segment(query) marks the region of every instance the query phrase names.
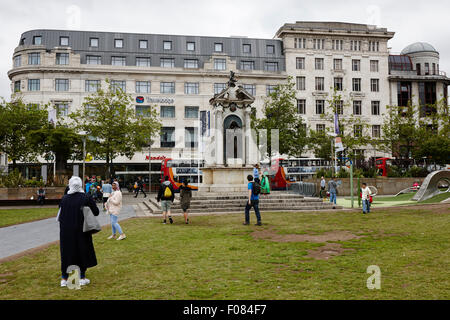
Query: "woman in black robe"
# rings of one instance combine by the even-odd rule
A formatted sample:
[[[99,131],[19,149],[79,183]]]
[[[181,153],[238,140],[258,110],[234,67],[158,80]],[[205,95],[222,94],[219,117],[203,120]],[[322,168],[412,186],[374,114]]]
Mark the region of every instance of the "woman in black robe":
[[[88,268],[96,266],[97,262],[91,234],[83,232],[84,216],[81,210],[82,207],[87,206],[90,208],[95,216],[99,216],[99,210],[95,202],[90,195],[86,195],[83,190],[80,177],[72,177],[69,182],[69,191],[62,199],[60,203],[60,213],[58,219],[60,226],[60,238],[61,270],[62,274],[61,287],[66,286],[68,277],[67,268],[72,265],[80,267],[80,285],[85,285],[91,282],[85,277],[85,273]]]

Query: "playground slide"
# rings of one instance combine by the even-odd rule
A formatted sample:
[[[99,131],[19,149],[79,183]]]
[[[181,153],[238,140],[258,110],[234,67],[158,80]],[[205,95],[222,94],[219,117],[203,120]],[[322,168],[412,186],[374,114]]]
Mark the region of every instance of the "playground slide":
[[[426,177],[421,186],[419,190],[412,199],[414,201],[423,201],[433,197],[434,196],[442,193],[438,188],[438,181],[446,181],[450,186],[450,171],[446,170],[438,170],[440,171],[435,171],[431,173]],[[447,191],[448,192],[450,191],[450,187]]]

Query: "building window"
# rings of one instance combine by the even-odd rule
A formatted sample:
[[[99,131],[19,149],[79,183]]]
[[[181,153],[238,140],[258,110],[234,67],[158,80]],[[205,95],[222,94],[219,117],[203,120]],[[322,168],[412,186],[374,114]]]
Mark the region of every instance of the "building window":
[[[161,131],[161,137],[160,135],[161,141],[161,147],[164,148],[171,148],[175,147],[175,128],[173,127],[163,127]]]
[[[120,89],[124,92],[126,92],[126,81],[116,80],[112,80],[111,83],[111,87],[113,91],[118,91],[116,90]]]
[[[185,94],[199,94],[199,83],[190,83],[186,82],[184,86],[185,88]]]
[[[217,70],[226,70],[226,59],[214,59],[214,69]]]
[[[374,92],[379,92],[379,79],[371,79],[371,91]]]
[[[353,59],[352,62],[352,71],[360,71],[360,60]]]
[[[275,92],[276,85],[266,85],[266,95],[268,96],[273,93]]]
[[[335,104],[336,109],[336,113],[339,115],[343,115],[344,105],[344,101],[342,100],[338,100],[340,101],[336,101],[336,106]]]
[[[164,50],[172,50],[172,41],[163,41],[163,46]]]
[[[306,78],[302,76],[303,77],[296,77],[296,89],[301,91],[306,90]]]
[[[352,90],[355,92],[360,92],[361,90],[361,79],[359,78],[353,78],[352,81]]]
[[[425,75],[430,75],[430,70],[429,63],[425,63]]]
[[[151,65],[151,59],[148,57],[137,57],[136,60],[136,66],[141,67],[150,67]]]
[[[28,82],[28,91],[40,91],[40,79],[29,79]]]
[[[13,60],[14,60],[14,67],[20,67],[21,65],[21,55],[17,55],[19,56],[15,56]]]
[[[149,81],[136,81],[136,93],[150,93],[151,87],[151,82]]]
[[[379,42],[377,41],[369,41],[369,51],[376,52],[380,51],[379,50]]]
[[[99,39],[97,38],[90,38],[89,42],[89,46],[92,47],[98,47],[99,45]]]
[[[322,58],[316,58],[315,61],[315,69],[318,70],[323,70],[324,68],[324,59]]]
[[[325,124],[316,124],[316,131],[319,132],[325,132]]]
[[[223,43],[215,43],[214,46],[214,51],[217,52],[223,52]]]
[[[251,45],[249,44],[243,44],[243,53],[251,53]]]
[[[198,146],[198,128],[190,127],[185,127],[185,148],[197,148]]]
[[[352,51],[361,51],[361,41],[359,41],[351,40],[350,45],[351,52]]]
[[[29,54],[28,55],[28,64],[31,65],[39,65],[40,63],[40,53],[31,53]]]
[[[135,113],[137,116],[144,117],[148,117],[151,109],[150,110],[150,106],[135,105]]]
[[[380,115],[380,101],[372,101],[371,104],[371,111],[372,115]]]
[[[69,46],[69,37],[60,37],[60,46]]]
[[[255,67],[254,61],[241,61],[241,69],[244,70],[254,70],[254,66]]]
[[[379,61],[377,60],[371,60],[370,63],[370,71],[373,72],[379,72]]]
[[[333,69],[337,71],[339,71],[343,70],[343,66],[342,61],[343,63],[342,59],[334,59],[333,62]]]
[[[322,77],[316,77],[315,80],[315,90],[318,91],[324,91],[324,78]]]
[[[361,115],[362,113],[362,101],[353,101],[353,114],[356,115]]]
[[[325,106],[325,100],[316,100],[316,114],[324,114]]]
[[[100,80],[86,80],[85,83],[85,91],[88,92],[94,92],[98,91],[101,87],[101,85]]]
[[[299,69],[304,70],[305,68],[305,58],[303,57],[297,57],[296,60],[296,68]]]
[[[306,114],[306,100],[304,99],[297,99],[297,110],[298,114]]]
[[[186,45],[186,50],[189,51],[195,51],[195,42],[187,42]]]
[[[173,58],[161,58],[160,61],[160,66],[166,68],[173,68],[175,65],[175,59]]]
[[[160,93],[173,94],[175,93],[175,82],[161,82],[160,87]]]
[[[381,126],[379,125],[373,125],[372,128],[372,137],[375,138],[380,138],[381,134]]]
[[[332,40],[332,50],[342,51],[343,49],[343,40]]]
[[[275,54],[275,46],[273,45],[266,45],[266,54]]]
[[[362,125],[354,125],[354,137],[362,137],[362,132],[363,128]]]
[[[88,55],[86,58],[86,63],[90,65],[101,65],[101,56],[92,56]]]
[[[175,118],[175,106],[161,106],[160,117],[163,118]]]
[[[55,90],[58,91],[69,91],[69,80],[67,79],[56,79],[55,82]]]
[[[313,49],[319,50],[323,50],[325,46],[325,40],[323,39],[313,39]]]
[[[126,57],[114,57],[114,55],[111,59],[111,65],[116,66],[126,66]]]
[[[226,88],[227,84],[225,83],[214,83],[214,94],[218,94],[220,93]]]
[[[56,65],[68,65],[69,63],[69,54],[67,53],[56,53]]]
[[[278,71],[278,63],[276,62],[265,62],[265,71],[270,71],[274,72]]]
[[[68,116],[69,112],[69,105],[64,103],[57,103],[59,104],[55,104],[55,108],[57,113],[57,117],[64,117]]]
[[[196,59],[185,59],[184,62],[184,68],[189,68],[194,69],[198,68],[198,60]]]
[[[41,45],[42,43],[42,37],[40,36],[34,36],[33,39],[33,45]]]
[[[148,49],[148,41],[146,40],[139,40],[139,49]]]
[[[294,48],[305,49],[306,47],[306,39],[304,38],[295,38],[294,41]]]
[[[412,90],[411,86],[412,86],[411,82],[397,82],[397,105],[400,106],[407,106],[409,102],[411,99]],[[420,85],[419,88],[420,90]]]
[[[20,81],[15,81],[14,84],[14,92],[20,92],[21,90],[21,81],[19,80]]]
[[[257,95],[256,94],[256,85],[250,84],[243,84],[243,86],[244,90],[245,90],[253,96]]]
[[[115,38],[114,43],[115,48],[123,48],[123,39],[116,39]]]
[[[436,64],[434,63],[432,63],[432,74],[435,75],[436,75]]]
[[[334,88],[338,91],[342,91],[343,89],[343,78],[339,77],[335,77],[337,78],[334,78]]]
[[[197,106],[186,106],[185,109],[185,118],[190,119],[198,119],[199,115],[199,107]]]

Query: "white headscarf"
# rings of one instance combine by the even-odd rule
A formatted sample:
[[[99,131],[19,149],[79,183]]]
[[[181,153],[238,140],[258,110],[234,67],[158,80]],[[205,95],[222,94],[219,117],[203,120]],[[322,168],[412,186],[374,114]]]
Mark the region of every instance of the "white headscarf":
[[[83,187],[82,186],[82,182],[81,178],[77,177],[78,176],[73,176],[69,181],[69,189],[68,194],[80,193],[84,193]]]
[[[112,185],[116,185],[117,186],[117,190],[115,191],[120,191],[120,187],[118,182],[116,181],[115,180],[112,184]]]

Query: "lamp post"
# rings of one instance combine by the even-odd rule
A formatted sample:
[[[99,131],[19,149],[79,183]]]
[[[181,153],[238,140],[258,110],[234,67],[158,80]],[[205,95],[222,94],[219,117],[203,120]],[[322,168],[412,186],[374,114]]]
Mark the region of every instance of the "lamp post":
[[[78,133],[79,135],[83,136],[83,164],[82,175],[82,179],[83,191],[85,188],[85,179],[84,181],[85,175],[85,168],[86,150],[86,136],[87,132],[86,131],[82,131]]]
[[[333,132],[328,132],[327,135],[332,137],[332,158],[334,155],[334,163],[335,163],[334,167],[335,177],[337,174],[337,158],[336,154],[335,139],[337,136],[337,134]]]
[[[153,141],[150,138],[149,145],[149,194],[151,194],[151,146]]]

